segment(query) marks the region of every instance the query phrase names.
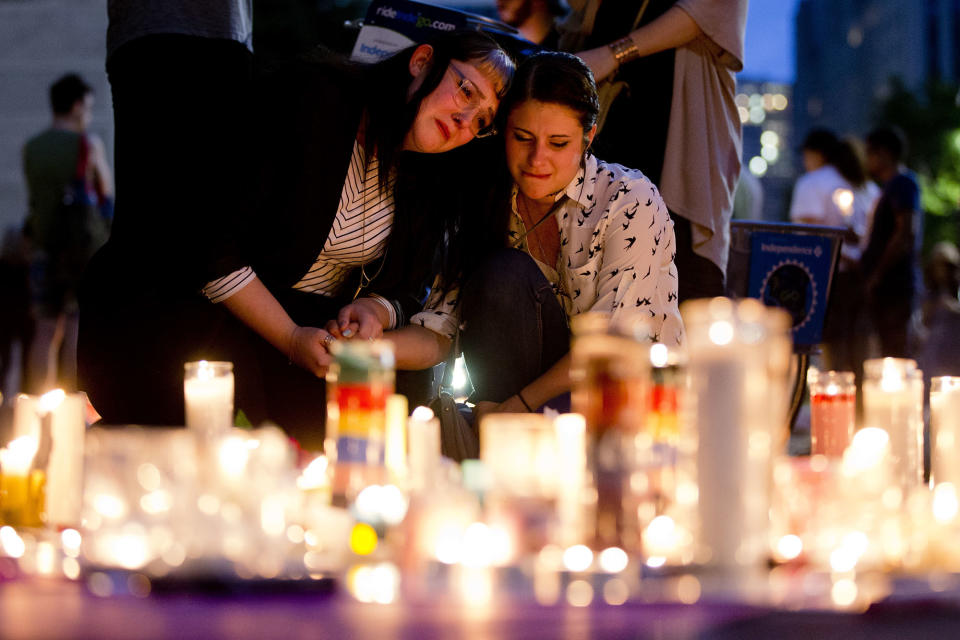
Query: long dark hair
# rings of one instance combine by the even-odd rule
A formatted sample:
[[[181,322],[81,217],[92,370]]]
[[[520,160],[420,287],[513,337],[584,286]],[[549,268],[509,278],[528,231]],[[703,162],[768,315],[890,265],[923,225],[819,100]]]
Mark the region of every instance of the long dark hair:
[[[509,90],[501,103],[497,116],[498,128],[507,136],[506,123],[512,111],[528,100],[563,105],[576,113],[583,129],[585,148],[588,134],[596,122],[600,111],[596,85],[592,72],[580,58],[569,53],[545,51],[531,55],[519,65]],[[482,187],[478,186],[476,191],[487,194],[486,198],[475,198],[463,205],[472,208],[471,212],[463,217],[466,231],[458,232],[449,242],[452,258],[445,276],[452,278],[457,272],[462,280],[467,280],[489,255],[507,244],[507,233],[511,212],[509,199],[514,181],[507,168],[504,153],[504,141],[502,136],[497,136],[495,145],[477,145],[475,150],[486,155],[483,159],[486,169],[479,169]]]
[[[363,70],[365,121],[364,152],[378,157],[380,187],[384,187],[391,174],[396,176],[394,190],[395,212],[390,242],[390,255],[384,273],[384,280],[403,278],[403,272],[424,272],[424,263],[432,263],[432,271],[439,270],[445,283],[452,283],[460,266],[444,242],[450,239],[460,247],[456,239],[465,227],[464,217],[473,214],[460,178],[482,169],[484,154],[476,149],[479,143],[475,141],[442,154],[431,154],[402,151],[403,140],[415,120],[423,100],[441,84],[452,59],[470,63],[491,81],[499,99],[506,93],[514,72],[514,63],[507,52],[491,37],[476,31],[456,31],[439,34],[423,43],[433,46],[429,69],[417,90],[408,98],[407,94],[411,81],[408,65],[416,46],[410,47]]]

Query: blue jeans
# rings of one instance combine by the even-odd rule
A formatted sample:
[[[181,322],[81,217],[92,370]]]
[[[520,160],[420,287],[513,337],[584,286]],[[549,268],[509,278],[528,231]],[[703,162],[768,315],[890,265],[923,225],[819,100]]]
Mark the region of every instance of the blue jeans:
[[[568,352],[570,339],[565,314],[553,292],[552,287],[529,255],[516,249],[504,249],[491,257],[470,279],[463,288],[460,301],[464,326],[461,337],[461,343],[467,368],[475,389],[474,400],[503,402],[544,373]]]

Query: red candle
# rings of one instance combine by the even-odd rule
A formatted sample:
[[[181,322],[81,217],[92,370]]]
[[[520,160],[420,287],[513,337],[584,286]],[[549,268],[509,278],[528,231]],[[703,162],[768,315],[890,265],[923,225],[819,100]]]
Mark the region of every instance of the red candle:
[[[809,383],[811,403],[811,455],[819,454],[839,458],[851,441],[854,429],[856,397],[856,391],[853,372],[844,372],[828,371],[810,375]]]

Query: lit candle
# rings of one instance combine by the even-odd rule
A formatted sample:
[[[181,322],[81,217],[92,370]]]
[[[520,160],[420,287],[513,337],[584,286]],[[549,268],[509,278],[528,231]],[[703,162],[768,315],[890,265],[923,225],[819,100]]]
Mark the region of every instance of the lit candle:
[[[690,416],[695,419],[698,442],[697,450],[698,506],[700,521],[699,553],[702,561],[717,567],[758,567],[767,559],[771,473],[771,456],[776,436],[785,428],[786,406],[786,374],[790,359],[789,316],[782,310],[764,307],[759,301],[751,299],[736,301],[723,298],[685,303],[682,310],[688,338],[690,393],[686,395],[694,405]]]
[[[932,445],[931,456],[932,479],[936,485],[946,482],[952,483],[955,487],[960,487],[960,377],[941,376],[932,378],[930,394],[931,428]]]
[[[440,423],[429,408],[421,406],[416,408],[408,421],[409,451],[409,469],[410,489],[414,491],[422,491],[431,486],[435,479],[439,470],[441,462],[441,446]]]
[[[385,463],[390,476],[396,480],[406,477],[406,427],[408,412],[408,403],[406,397],[400,394],[392,394],[387,397],[386,412]]]
[[[36,437],[25,435],[15,439],[5,448],[0,450],[0,523],[16,526],[40,526],[40,512],[42,508],[37,490],[42,483],[42,474],[32,474],[31,469],[38,445]],[[30,476],[39,475],[39,481]]]
[[[189,362],[185,364],[184,390],[186,413],[186,426],[206,435],[211,436],[227,432],[233,427],[234,397],[234,386],[233,365],[229,362],[215,362],[202,360],[197,362]]]
[[[850,443],[853,434],[855,419],[856,389],[853,373],[833,371],[821,372],[812,369],[807,378],[810,392],[811,428],[811,454],[839,458]]]
[[[895,483],[906,491],[922,483],[923,467],[922,379],[917,378],[916,362],[912,360],[892,358],[867,360],[864,364],[864,426],[881,428],[889,435],[890,453]]]
[[[46,470],[46,523],[57,526],[79,526],[82,503],[82,488],[85,424],[84,417],[85,401],[82,394],[67,394],[58,389],[47,393],[40,398],[38,410],[49,421],[52,447]]]

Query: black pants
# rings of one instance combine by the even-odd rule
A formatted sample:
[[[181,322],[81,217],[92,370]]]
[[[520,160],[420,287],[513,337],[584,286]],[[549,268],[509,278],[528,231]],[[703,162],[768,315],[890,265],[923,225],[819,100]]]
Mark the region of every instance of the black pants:
[[[549,284],[530,255],[514,249],[505,249],[489,259],[464,287],[461,294],[462,316],[465,325],[461,340],[466,365],[475,389],[475,399],[502,403],[544,373],[569,351],[569,334],[564,313]]]
[[[674,226],[677,251],[675,257],[675,263],[678,274],[678,302],[682,303],[687,300],[701,298],[707,298],[725,295],[725,275],[717,265],[710,260],[694,252],[692,236],[692,222],[670,211]]]

